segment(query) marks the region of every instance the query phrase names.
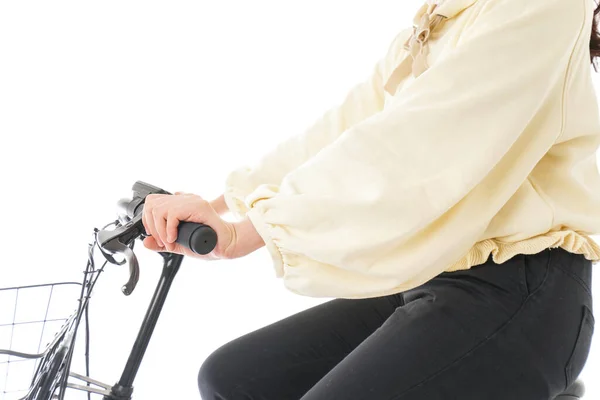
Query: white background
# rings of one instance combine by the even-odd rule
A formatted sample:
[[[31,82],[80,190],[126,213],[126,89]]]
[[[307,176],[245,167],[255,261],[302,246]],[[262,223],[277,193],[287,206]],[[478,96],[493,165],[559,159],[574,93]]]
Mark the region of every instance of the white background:
[[[215,2],[201,1],[102,1],[4,1],[0,2],[0,168],[2,227],[0,231],[0,287],[80,279],[93,229],[114,220],[116,200],[131,195],[131,185],[139,179],[171,191],[187,191],[212,199],[222,194],[225,178],[231,170],[252,161],[288,136],[300,133],[327,109],[341,101],[349,88],[368,76],[375,61],[386,51],[394,34],[411,23],[412,16],[421,3],[383,0],[354,2],[305,0],[301,2],[227,0]],[[288,292],[276,278],[265,247],[242,259],[209,263],[186,258],[172,289],[136,381],[135,398],[199,398],[196,383],[197,369],[210,353],[229,340],[327,300],[304,297]],[[92,376],[113,384],[118,378],[159,275],[162,258],[139,244],[135,247],[142,266],[140,282],[134,294],[126,298],[119,290],[127,278],[127,267],[108,265],[92,300]],[[600,384],[592,379],[600,364],[600,342],[596,339],[582,378],[587,381],[588,399],[600,398]],[[600,283],[596,272],[593,288],[598,298]]]

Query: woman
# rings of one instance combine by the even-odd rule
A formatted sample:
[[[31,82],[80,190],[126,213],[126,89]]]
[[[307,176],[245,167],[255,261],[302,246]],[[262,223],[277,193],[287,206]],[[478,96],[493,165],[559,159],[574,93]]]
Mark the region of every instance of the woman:
[[[334,299],[247,334],[220,347],[203,362],[199,375],[200,394],[204,400],[344,400],[553,399],[572,385],[583,368],[589,352],[594,325],[591,288],[592,262],[600,260],[600,248],[588,235],[600,233],[600,180],[595,155],[600,142],[600,119],[589,65],[600,52],[594,15],[599,11],[591,0],[446,0],[425,4],[415,13],[414,26],[401,31],[392,41],[387,54],[376,63],[372,75],[349,92],[343,102],[320,117],[309,129],[279,144],[252,167],[240,167],[229,175],[224,196],[209,202],[194,194],[154,195],[147,199],[144,215],[148,249],[198,256],[175,244],[177,222],[185,220],[210,224],[220,237],[216,249],[204,259],[240,258],[266,245],[277,275],[294,294]],[[229,209],[239,221],[228,223],[219,216]]]

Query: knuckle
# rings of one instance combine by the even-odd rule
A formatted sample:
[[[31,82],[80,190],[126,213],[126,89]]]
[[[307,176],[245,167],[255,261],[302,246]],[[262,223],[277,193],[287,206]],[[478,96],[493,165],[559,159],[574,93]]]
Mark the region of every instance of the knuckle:
[[[178,214],[177,210],[173,208],[169,208],[166,213],[165,218],[167,221],[167,223],[171,224],[178,223],[179,220],[177,216]]]

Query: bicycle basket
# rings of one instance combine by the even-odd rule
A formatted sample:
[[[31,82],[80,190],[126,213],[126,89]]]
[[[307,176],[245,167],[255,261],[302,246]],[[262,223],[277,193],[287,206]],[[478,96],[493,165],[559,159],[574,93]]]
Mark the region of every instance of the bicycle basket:
[[[41,399],[46,396],[40,393],[53,393],[62,377],[63,367],[73,341],[76,319],[82,290],[81,283],[71,282],[62,282],[0,289],[0,400]]]

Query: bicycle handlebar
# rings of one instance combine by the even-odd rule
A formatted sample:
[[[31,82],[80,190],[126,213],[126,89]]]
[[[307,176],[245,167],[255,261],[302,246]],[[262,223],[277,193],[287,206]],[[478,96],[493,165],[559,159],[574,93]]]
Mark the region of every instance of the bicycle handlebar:
[[[127,261],[130,269],[130,279],[122,288],[123,294],[128,295],[133,292],[139,278],[139,266],[137,258],[129,246],[138,238],[146,237],[145,229],[142,222],[143,205],[146,197],[150,194],[172,194],[164,190],[144,182],[138,181],[132,186],[133,194],[133,199],[124,198],[117,202],[117,211],[121,225],[114,230],[102,230],[98,232],[99,247],[109,262],[120,265]],[[217,243],[217,236],[215,231],[208,225],[186,221],[181,221],[178,226],[178,235],[175,242],[198,254],[208,254],[214,249]],[[120,253],[125,256],[125,261],[118,263],[110,254]]]
[[[196,253],[204,255],[210,253],[216,245],[216,233],[212,228],[204,224],[185,221],[178,223],[178,233],[176,242]],[[143,212],[143,206],[146,196],[150,194],[172,194],[164,190],[141,181],[137,181],[133,186],[134,196],[132,200],[128,199],[121,199],[118,203],[118,207],[122,212],[121,217],[125,216],[129,218],[134,218]]]

